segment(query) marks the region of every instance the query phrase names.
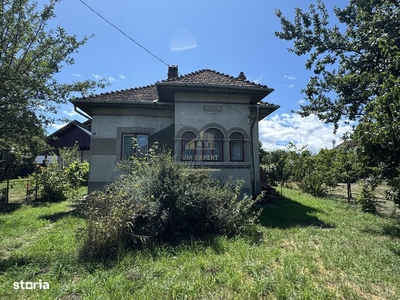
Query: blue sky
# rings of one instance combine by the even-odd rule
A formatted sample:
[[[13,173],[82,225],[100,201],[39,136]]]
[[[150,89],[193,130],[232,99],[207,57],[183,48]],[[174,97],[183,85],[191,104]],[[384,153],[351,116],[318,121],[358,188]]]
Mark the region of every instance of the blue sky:
[[[277,7],[289,18],[293,20],[295,7],[307,8],[313,0],[249,0],[245,1],[233,0],[115,0],[111,1],[83,0],[91,7],[123,31],[166,63],[178,65],[179,71],[182,75],[202,69],[210,69],[234,76],[243,71],[248,80],[272,87],[276,90],[263,100],[280,105],[280,109],[259,123],[260,139],[266,149],[284,148],[290,141],[300,145],[308,144],[310,150],[317,151],[322,148],[331,148],[333,139],[340,144],[340,138],[345,131],[350,130],[350,125],[341,127],[336,137],[332,132],[333,126],[322,123],[314,115],[304,119],[290,111],[298,109],[303,97],[301,90],[306,85],[311,74],[304,67],[306,57],[298,57],[286,49],[292,45],[275,37],[274,32],[280,29],[280,21],[273,13]],[[75,34],[79,37],[94,35],[74,56],[76,63],[72,66],[66,67],[57,75],[60,80],[67,82],[86,79],[105,78],[112,84],[105,89],[96,91],[101,93],[148,85],[167,78],[167,66],[141,48],[104,21],[78,0],[64,0],[56,6],[56,16],[51,25],[58,25],[66,29],[69,34]],[[84,121],[82,117],[74,113],[72,105],[61,106],[59,116]],[[342,8],[348,5],[348,0],[325,1],[330,14],[335,5]],[[54,124],[49,130],[50,134],[63,124]]]

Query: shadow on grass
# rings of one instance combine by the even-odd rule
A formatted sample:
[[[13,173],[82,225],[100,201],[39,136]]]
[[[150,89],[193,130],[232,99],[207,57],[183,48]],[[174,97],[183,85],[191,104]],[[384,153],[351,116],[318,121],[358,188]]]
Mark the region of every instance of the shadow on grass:
[[[47,220],[51,222],[56,222],[61,219],[69,216],[78,217],[82,217],[82,215],[79,211],[79,210],[75,208],[69,211],[64,212],[60,212],[52,214],[40,216],[40,220],[41,219]]]
[[[400,239],[400,223],[398,224],[396,224],[384,225],[381,230],[379,230],[368,228],[361,230],[364,232],[369,234],[380,235],[384,235],[389,237],[394,238]]]
[[[19,209],[22,205],[22,203],[10,203],[6,204],[2,203],[0,205],[0,214],[6,214],[11,213]]]
[[[326,229],[333,228],[333,226],[322,221],[312,214],[320,211],[312,207],[307,206],[286,197],[283,197],[278,199],[273,199],[270,203],[270,205],[264,208],[259,218],[260,222],[263,226],[268,227],[284,229],[295,227],[313,227],[322,228]]]

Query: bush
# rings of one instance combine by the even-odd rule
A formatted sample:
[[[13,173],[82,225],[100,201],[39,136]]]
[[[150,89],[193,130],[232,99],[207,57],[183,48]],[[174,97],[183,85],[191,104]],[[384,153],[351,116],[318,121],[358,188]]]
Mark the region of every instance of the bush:
[[[76,189],[77,189],[82,186],[86,186],[88,184],[89,170],[89,163],[87,162],[73,161],[68,167],[63,170],[69,183]]]
[[[376,189],[376,184],[373,179],[367,179],[360,182],[362,188],[361,193],[361,194],[358,200],[361,205],[361,207],[362,211],[367,213],[376,214],[378,213],[377,204],[377,199],[374,193],[375,187]]]
[[[40,172],[33,175],[38,177],[36,181],[36,177],[33,181],[38,183],[38,188],[41,189],[45,200],[52,202],[63,201],[67,199],[72,189],[71,185],[67,179],[64,172],[59,168],[58,164],[54,163],[47,167],[42,168]]]
[[[68,197],[75,196],[78,192],[79,187],[87,185],[88,181],[89,167],[89,162],[80,162],[78,150],[78,145],[76,145],[71,149],[63,148],[59,149],[59,162],[54,162],[46,167],[40,167],[37,172],[30,175],[32,185],[37,185],[36,188],[41,190],[42,194],[47,201],[54,202],[66,200]]]
[[[122,248],[137,248],[156,243],[174,242],[193,237],[199,238],[211,234],[233,235],[239,233],[255,222],[257,215],[251,208],[254,200],[246,196],[239,201],[241,183],[228,180],[223,184],[212,178],[206,169],[196,169],[184,164],[176,163],[168,152],[164,151],[157,155],[150,155],[148,160],[133,159],[122,164],[121,169],[125,171],[116,181],[108,186],[104,192],[96,192],[89,195],[85,212],[87,223],[86,229],[80,237],[82,241],[80,252],[81,257],[87,257],[95,259],[104,259],[115,257]]]

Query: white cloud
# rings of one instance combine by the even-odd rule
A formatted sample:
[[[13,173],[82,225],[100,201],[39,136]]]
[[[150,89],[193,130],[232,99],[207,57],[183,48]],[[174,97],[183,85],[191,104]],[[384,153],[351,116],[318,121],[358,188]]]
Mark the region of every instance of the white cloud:
[[[71,73],[73,76],[78,77],[83,77],[80,75],[75,73]]]
[[[115,82],[118,80],[114,79],[116,78],[110,77],[107,79],[111,82]]]
[[[289,75],[284,75],[284,78],[291,80],[296,80],[296,77]]]
[[[72,117],[77,115],[79,114],[75,111],[74,110],[73,108],[68,106],[69,110],[70,111],[64,110],[63,112],[64,114]]]
[[[287,144],[291,142],[299,146],[308,145],[308,149],[316,153],[323,148],[332,149],[332,141],[334,138],[337,146],[341,141],[340,139],[345,132],[352,130],[352,124],[341,124],[336,135],[333,134],[333,125],[329,125],[322,122],[317,117],[313,115],[303,118],[299,115],[294,113],[289,114],[285,113],[279,115],[277,114],[260,121],[259,128],[260,141],[262,142],[264,148],[269,149],[275,149],[280,148],[285,149]]]
[[[293,88],[295,86],[293,85],[289,85],[289,88]]]
[[[123,79],[127,79],[126,78],[124,75],[120,74],[119,73],[119,78]]]
[[[97,79],[102,79],[103,77],[103,76],[95,74],[93,74],[91,75]]]
[[[302,99],[298,101],[297,104],[300,105],[304,104],[306,101],[307,100]]]
[[[260,75],[260,76],[253,81],[253,82],[257,84],[261,84],[261,81],[263,77],[263,75]]]

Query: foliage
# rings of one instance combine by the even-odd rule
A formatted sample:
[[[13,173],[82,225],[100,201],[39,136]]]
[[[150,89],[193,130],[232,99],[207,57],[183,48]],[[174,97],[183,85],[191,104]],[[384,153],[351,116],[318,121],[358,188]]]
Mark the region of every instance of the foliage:
[[[44,131],[41,127],[38,119],[31,113],[22,111],[18,112],[22,118],[16,123],[11,123],[12,120],[7,119],[7,115],[3,115],[3,108],[0,107],[0,111],[2,116],[0,122],[0,182],[1,182],[8,178],[13,178],[22,168],[32,169],[35,157],[46,148],[45,137]]]
[[[88,196],[85,211],[87,226],[82,238],[83,244],[80,252],[81,256],[97,259],[106,259],[115,255],[124,247],[135,248],[154,243],[174,242],[191,237],[201,237],[211,234],[231,235],[242,231],[255,221],[257,216],[251,209],[254,200],[247,196],[240,200],[241,183],[228,180],[223,184],[212,178],[208,171],[204,169],[193,169],[188,165],[177,163],[169,153],[164,150],[157,154],[151,152],[147,160],[133,157],[128,161],[122,163],[121,167],[124,172],[115,182],[109,185],[105,192],[95,192]]]
[[[43,126],[55,122],[48,112],[56,113],[60,104],[65,103],[70,99],[72,93],[77,92],[86,95],[97,87],[104,87],[104,81],[97,82],[89,80],[66,83],[59,82],[54,76],[66,65],[72,65],[74,61],[73,54],[88,41],[87,36],[80,40],[75,36],[68,35],[64,29],[60,27],[49,29],[49,23],[55,16],[54,11],[56,4],[61,0],[51,0],[40,10],[37,2],[28,0],[3,0],[0,5],[0,22],[1,26],[0,43],[0,167],[0,181],[16,173],[23,164],[32,163],[37,154],[43,150],[45,138]],[[10,154],[10,149],[14,149],[14,154]]]
[[[367,178],[369,179],[362,180],[361,183],[362,188],[360,198],[358,199],[361,205],[361,207],[362,211],[367,213],[376,214],[378,213],[377,204],[377,199],[374,193],[375,187],[376,189],[377,184],[376,180],[373,178]]]
[[[58,150],[59,154],[58,160],[45,167],[41,167],[39,171],[31,175],[31,181],[33,185],[38,184],[36,188],[41,190],[47,200],[53,202],[66,200],[67,198],[76,194],[81,186],[87,185],[89,170],[89,163],[80,161],[78,150],[78,145],[76,144],[72,149],[62,148]]]
[[[271,151],[266,151],[261,162],[262,166],[270,184],[274,185],[278,185],[279,182],[283,183],[289,179],[287,172],[284,171],[286,158],[288,152],[282,149],[276,149]]]
[[[335,7],[334,12],[338,24],[330,26],[328,13],[323,2],[318,0],[316,5],[311,4],[308,13],[297,7],[293,23],[284,17],[281,11],[277,9],[276,14],[282,23],[282,31],[274,33],[281,39],[292,41],[294,46],[288,49],[299,56],[309,54],[305,67],[314,73],[303,91],[309,104],[302,105],[299,113],[303,116],[314,114],[325,122],[334,124],[336,130],[341,120],[358,122],[354,137],[369,166],[379,166],[383,177],[389,179],[397,177],[400,164],[400,137],[399,133],[400,119],[400,35],[400,7],[398,1],[388,0],[351,0],[348,6],[342,9]]]
[[[400,208],[400,179],[399,177],[395,177],[390,180],[389,184],[391,188],[385,192],[385,195],[386,199],[393,201],[398,208]]]
[[[62,201],[66,200],[72,190],[71,185],[67,179],[64,172],[59,167],[58,163],[51,163],[49,166],[41,168],[39,173],[33,174],[32,179],[32,183],[37,183],[39,188],[47,201],[53,202]]]

